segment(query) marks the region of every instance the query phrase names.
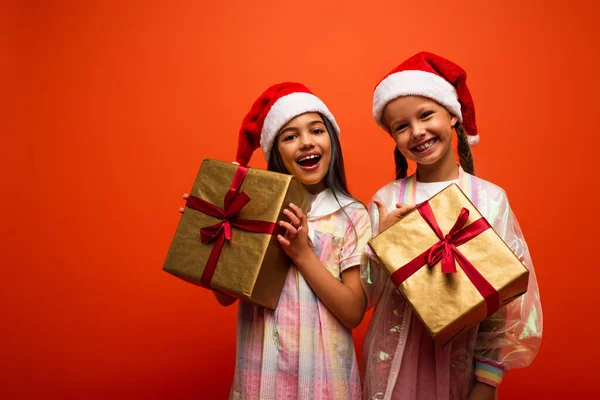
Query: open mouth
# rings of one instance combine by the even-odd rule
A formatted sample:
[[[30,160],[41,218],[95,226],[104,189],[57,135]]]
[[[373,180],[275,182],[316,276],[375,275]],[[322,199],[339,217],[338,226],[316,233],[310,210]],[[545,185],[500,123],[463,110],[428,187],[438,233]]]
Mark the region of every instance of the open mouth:
[[[416,146],[411,148],[411,152],[412,151],[416,153],[424,153],[428,151],[438,140],[438,138],[433,138],[429,140]]]
[[[304,168],[308,169],[316,167],[321,159],[321,155],[315,154],[311,155],[309,155],[301,158],[297,160],[297,163],[303,168]]]

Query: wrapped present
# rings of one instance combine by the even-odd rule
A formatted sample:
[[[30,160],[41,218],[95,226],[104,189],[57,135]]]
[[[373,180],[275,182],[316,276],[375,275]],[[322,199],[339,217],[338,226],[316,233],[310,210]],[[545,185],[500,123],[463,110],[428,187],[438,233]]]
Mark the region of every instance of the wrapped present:
[[[458,335],[472,328],[510,302],[527,291],[529,272],[456,184],[452,184],[421,205],[370,241],[370,247],[385,267],[393,283],[411,306],[437,343],[446,344]]]
[[[163,270],[191,283],[222,292],[243,300],[272,309],[276,307],[291,262],[276,239],[276,235],[283,232],[277,221],[288,218],[281,212],[292,202],[306,212],[310,204],[311,194],[292,176],[209,159],[204,159],[174,237],[164,265]]]

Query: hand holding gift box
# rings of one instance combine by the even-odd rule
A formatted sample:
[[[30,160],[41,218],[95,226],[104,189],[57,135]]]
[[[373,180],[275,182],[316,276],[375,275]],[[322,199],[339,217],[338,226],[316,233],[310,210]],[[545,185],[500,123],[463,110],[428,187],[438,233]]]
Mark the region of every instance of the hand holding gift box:
[[[370,241],[370,246],[383,264],[395,286],[411,305],[436,342],[445,344],[462,332],[476,325],[519,296],[526,292],[529,272],[467,198],[457,185],[453,184],[422,204],[399,221]]]
[[[165,271],[194,284],[224,292],[237,298],[274,309],[278,301],[287,273],[290,262],[275,237],[280,230],[276,222],[283,217],[282,211],[291,201],[306,211],[310,203],[310,194],[293,176],[250,168],[214,160],[206,159],[202,164],[163,267]]]

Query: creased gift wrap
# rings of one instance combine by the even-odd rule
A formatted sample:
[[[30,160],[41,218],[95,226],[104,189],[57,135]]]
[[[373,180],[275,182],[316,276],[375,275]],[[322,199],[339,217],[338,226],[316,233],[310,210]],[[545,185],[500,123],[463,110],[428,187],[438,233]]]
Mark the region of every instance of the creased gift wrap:
[[[207,288],[214,289],[255,304],[275,309],[291,263],[275,236],[283,231],[278,224],[279,220],[289,220],[281,211],[292,202],[306,212],[310,204],[311,195],[293,176],[256,169],[210,159],[204,159],[174,237],[164,265],[163,270],[187,281]]]
[[[529,271],[491,227],[457,185],[452,184],[418,207],[368,243],[389,274],[392,281],[414,310],[437,343],[445,344],[461,333],[475,326],[513,300],[526,292],[528,283]]]

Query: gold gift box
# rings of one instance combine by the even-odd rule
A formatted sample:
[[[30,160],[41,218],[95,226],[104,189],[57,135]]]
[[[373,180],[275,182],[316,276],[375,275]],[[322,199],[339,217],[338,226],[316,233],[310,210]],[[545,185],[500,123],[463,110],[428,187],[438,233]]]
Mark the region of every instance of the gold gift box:
[[[402,282],[395,286],[411,306],[437,343],[446,344],[460,334],[475,326],[487,318],[488,314],[485,300],[458,263],[453,259],[456,269],[455,273],[444,273],[440,261],[432,267],[425,264]],[[491,227],[468,241],[456,247],[485,279],[498,293],[500,309],[527,291],[529,271]],[[418,210],[413,210],[398,222],[368,242],[392,279],[407,272],[399,271],[441,240],[422,216]],[[469,215],[464,227],[483,217],[456,184],[452,184],[431,198],[428,203],[443,234],[448,234],[455,224],[463,208],[468,209]]]
[[[240,299],[272,309],[277,305],[291,262],[276,239],[276,235],[246,231],[232,226],[231,231],[231,241],[225,241],[210,282],[210,287]],[[291,203],[296,204],[306,213],[311,201],[311,194],[293,176],[253,168],[249,168],[239,190],[248,195],[250,200],[234,218],[271,222],[276,224],[281,220],[289,220],[282,212]],[[188,282],[199,285],[210,255],[216,242],[201,243],[200,229],[219,223],[222,220],[186,206],[178,226],[162,269]],[[225,195],[229,190],[238,165],[205,158],[189,195],[205,200],[222,209],[224,205]]]

